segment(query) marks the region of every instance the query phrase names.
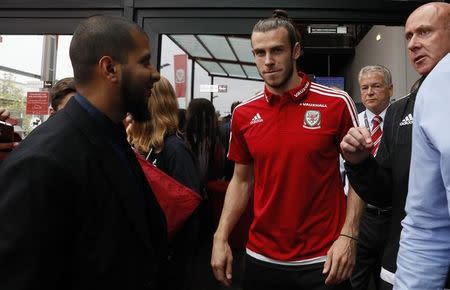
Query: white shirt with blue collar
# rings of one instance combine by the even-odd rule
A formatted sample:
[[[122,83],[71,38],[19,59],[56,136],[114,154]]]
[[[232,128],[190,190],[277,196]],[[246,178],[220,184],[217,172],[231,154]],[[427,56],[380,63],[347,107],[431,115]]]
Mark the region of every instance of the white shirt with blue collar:
[[[411,165],[410,167],[409,186],[406,204],[406,216],[402,223],[403,229],[401,234],[400,247],[397,260],[397,269],[394,289],[422,290],[443,289],[445,281],[450,265],[450,134],[448,128],[450,113],[450,54],[447,54],[436,66],[426,78],[420,88],[417,95],[414,112]]]

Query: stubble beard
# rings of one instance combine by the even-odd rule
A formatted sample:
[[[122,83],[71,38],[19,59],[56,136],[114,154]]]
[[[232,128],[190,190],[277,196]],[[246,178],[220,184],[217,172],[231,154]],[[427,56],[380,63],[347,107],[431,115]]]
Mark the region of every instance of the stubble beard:
[[[145,122],[150,120],[150,113],[148,109],[148,98],[150,97],[147,93],[145,86],[132,83],[129,73],[124,73],[122,80],[121,93],[124,101],[126,112],[129,112],[132,116],[134,121],[141,123]]]
[[[293,72],[293,65],[291,64],[285,72],[286,72],[283,76],[281,80],[277,83],[278,82],[271,82],[268,80],[263,78],[266,84],[271,87],[277,89],[284,88],[287,84],[292,76]]]

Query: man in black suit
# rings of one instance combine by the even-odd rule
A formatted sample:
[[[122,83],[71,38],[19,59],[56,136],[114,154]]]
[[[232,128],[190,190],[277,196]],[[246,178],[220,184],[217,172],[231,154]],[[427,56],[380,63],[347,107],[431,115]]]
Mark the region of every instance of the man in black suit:
[[[163,285],[166,254],[166,226],[164,216],[126,140],[126,134],[121,122],[129,111],[136,120],[146,120],[148,111],[146,103],[153,85],[159,78],[159,74],[150,63],[149,39],[139,26],[121,18],[94,16],[82,22],[74,33],[70,48],[70,53],[78,95],[72,98],[62,111],[34,130],[8,157],[0,167],[0,289],[163,289]]]

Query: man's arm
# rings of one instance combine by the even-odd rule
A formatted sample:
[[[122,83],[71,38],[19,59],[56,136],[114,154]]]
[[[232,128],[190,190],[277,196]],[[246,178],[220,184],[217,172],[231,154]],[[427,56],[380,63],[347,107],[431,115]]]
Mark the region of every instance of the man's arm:
[[[355,263],[357,239],[358,240],[360,220],[364,207],[364,202],[359,197],[350,184],[347,202],[347,209],[345,222],[341,230],[341,234],[328,251],[323,273],[328,275],[325,284],[337,284],[349,278],[352,272],[353,267]]]
[[[232,254],[231,249],[228,243],[228,238],[233,228],[242,214],[246,209],[251,192],[251,186],[253,179],[253,164],[247,165],[236,163],[233,176],[227,189],[227,190],[221,216],[214,238],[211,261],[211,265],[215,276],[219,281],[228,286],[231,284],[232,276]]]
[[[359,196],[366,202],[379,207],[385,207],[392,204],[392,192],[393,186],[389,145],[394,141],[390,139],[393,134],[393,121],[394,115],[392,109],[395,105],[391,105],[387,110],[384,123],[383,134],[379,147],[376,159],[370,155],[370,150],[372,146],[369,131],[365,128],[351,128],[346,136],[342,140],[341,145],[342,155],[346,161],[345,166],[347,175],[350,182]]]
[[[5,161],[0,168],[0,289],[33,289],[52,288],[67,272],[67,249],[70,248],[71,236],[66,233],[73,225],[67,217],[73,204],[73,188],[70,184],[70,178],[65,170],[47,158],[37,157],[24,158],[16,155]]]

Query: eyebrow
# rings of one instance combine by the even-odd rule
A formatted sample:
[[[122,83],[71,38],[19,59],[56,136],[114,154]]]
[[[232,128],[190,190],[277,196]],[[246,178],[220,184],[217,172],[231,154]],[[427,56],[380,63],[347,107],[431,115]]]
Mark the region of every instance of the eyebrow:
[[[142,61],[149,61],[151,58],[151,54],[149,53],[147,53],[141,57],[140,58],[139,60]]]
[[[265,51],[266,49],[271,50],[277,49],[281,49],[285,48],[285,45],[276,45],[276,46],[264,48],[255,48],[252,50],[256,52],[259,51]]]
[[[431,30],[432,28],[432,26],[430,25],[423,24],[421,25],[416,28],[412,30],[408,31],[405,32],[405,36],[407,36],[414,33],[412,32],[414,31],[418,31]]]

